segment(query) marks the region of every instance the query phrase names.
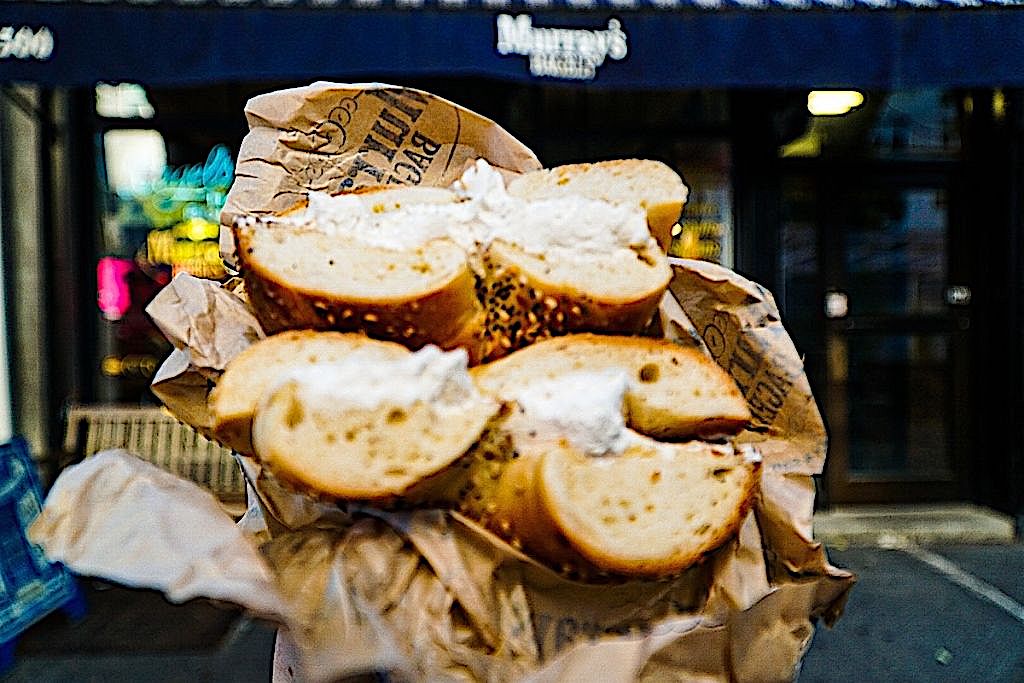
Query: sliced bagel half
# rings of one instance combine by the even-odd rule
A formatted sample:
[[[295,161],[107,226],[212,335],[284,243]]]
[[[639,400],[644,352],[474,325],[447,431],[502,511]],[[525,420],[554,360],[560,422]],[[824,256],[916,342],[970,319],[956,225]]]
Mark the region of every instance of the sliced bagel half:
[[[476,295],[476,279],[462,248],[448,239],[436,239],[406,250],[388,249],[342,240],[326,232],[302,226],[266,223],[262,218],[235,225],[235,236],[239,262],[251,304],[267,332],[295,329],[359,331],[371,337],[399,342],[413,350],[430,343],[451,349],[474,336],[473,329],[483,327],[483,309]]]
[[[577,195],[598,199],[615,204],[636,204],[645,210],[650,230],[662,249],[667,252],[672,238],[672,228],[679,219],[688,196],[688,189],[678,174],[664,163],[645,159],[621,159],[587,163],[569,164],[522,174],[509,182],[508,190],[511,195],[538,199]]]
[[[632,433],[629,446],[617,455],[589,456],[566,440],[533,443],[528,450],[512,451],[500,447],[496,438],[486,439],[469,454],[460,488],[447,481],[448,503],[524,552],[558,572],[588,580],[604,575],[658,579],[681,573],[734,536],[753,504],[760,480],[761,458],[748,447],[698,441],[663,443]]]
[[[653,241],[630,249],[619,248],[602,253],[590,252],[585,259],[558,257],[557,253],[540,253],[501,239],[494,241],[483,255],[485,267],[482,298],[488,309],[484,358],[495,359],[545,338],[586,331],[625,335],[637,333],[648,323],[656,310],[671,277],[667,260]]]
[[[335,365],[311,365],[289,373],[257,407],[251,428],[255,456],[280,479],[298,489],[330,498],[372,501],[391,500],[453,463],[477,442],[500,404],[479,394],[468,375],[466,354],[462,350],[446,353],[432,345],[396,359],[381,359],[357,350]]]
[[[408,350],[400,344],[378,341],[358,333],[319,332],[308,330],[292,330],[273,335],[252,344],[230,362],[212,390],[209,399],[209,407],[213,417],[212,431],[214,438],[227,447],[244,454],[253,455],[251,435],[252,419],[257,407],[266,394],[295,369],[318,364],[336,364],[356,350],[371,347],[372,353],[382,360],[400,359],[408,355]]]
[[[760,459],[731,445],[700,442],[665,444],[640,437],[622,455],[593,458],[563,445],[550,448],[538,458],[535,480],[537,500],[559,535],[587,561],[607,571],[633,576],[654,577],[670,576],[690,567],[735,534],[753,503],[760,475]],[[521,530],[525,546],[533,530]]]
[[[624,406],[627,424],[636,431],[660,439],[674,440],[736,434],[746,426],[751,418],[748,406],[732,377],[701,350],[662,339],[590,334],[575,334],[537,342],[498,360],[472,369],[473,378],[482,390],[504,400],[512,400],[520,390],[531,383],[552,380],[574,372],[622,371],[628,379]]]

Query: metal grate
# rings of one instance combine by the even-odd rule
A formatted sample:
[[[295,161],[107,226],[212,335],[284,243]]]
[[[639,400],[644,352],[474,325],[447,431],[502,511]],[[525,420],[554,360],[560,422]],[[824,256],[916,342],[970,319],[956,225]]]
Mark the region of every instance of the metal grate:
[[[189,479],[210,490],[220,499],[226,501],[244,500],[245,488],[243,475],[230,450],[211,441],[159,408],[107,406],[72,406],[68,411],[64,445],[64,451],[78,458],[88,457],[103,450],[122,448],[149,462],[183,478]]]

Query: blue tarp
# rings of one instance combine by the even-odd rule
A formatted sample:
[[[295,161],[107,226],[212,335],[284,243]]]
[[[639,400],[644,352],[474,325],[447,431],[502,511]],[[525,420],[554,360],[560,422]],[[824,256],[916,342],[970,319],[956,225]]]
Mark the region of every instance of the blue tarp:
[[[856,86],[862,88],[906,88],[932,86],[1024,86],[1024,6],[984,1],[962,3],[891,0],[786,0],[727,2],[716,0],[349,0],[212,0],[134,3],[69,0],[26,2],[0,0],[0,82],[25,81],[57,85],[89,85],[99,81],[132,81],[160,85],[277,79],[392,79],[403,76],[475,75],[515,81],[588,81],[595,86],[645,88]]]

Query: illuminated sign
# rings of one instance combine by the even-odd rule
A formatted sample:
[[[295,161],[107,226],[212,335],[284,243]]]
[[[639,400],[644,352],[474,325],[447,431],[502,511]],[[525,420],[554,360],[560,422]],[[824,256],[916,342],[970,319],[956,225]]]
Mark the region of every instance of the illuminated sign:
[[[692,174],[690,179],[692,184],[689,201],[684,210],[683,216],[673,231],[674,238],[669,255],[685,258],[704,260],[728,266],[732,266],[732,197],[728,178],[716,177],[712,174]]]
[[[501,55],[525,55],[529,60],[530,73],[535,76],[579,80],[594,80],[599,67],[603,65],[606,59],[621,60],[628,55],[627,36],[619,20],[614,18],[608,20],[606,29],[601,30],[543,27],[534,27],[532,16],[525,14],[516,15],[500,14],[496,20],[497,33],[496,50]]]
[[[197,277],[213,279],[223,279],[226,275],[216,239],[219,229],[218,224],[197,219],[191,219],[170,229],[152,230],[147,237],[147,260],[154,264],[164,264],[172,266],[174,273],[185,271]],[[205,235],[201,230],[200,226],[206,229]]]
[[[222,279],[226,276],[219,250],[219,214],[233,177],[234,166],[230,152],[224,145],[217,145],[212,149],[204,163],[173,168],[165,168],[160,178],[145,192],[133,198],[152,227],[147,236],[145,248],[145,260],[154,265],[171,266],[173,274],[184,271],[203,278]]]
[[[130,259],[111,257],[102,257],[97,264],[97,284],[98,304],[106,320],[113,321],[120,320],[130,308],[131,302],[131,292],[127,279],[134,266]]]
[[[170,168],[164,169],[163,180],[168,186],[223,190],[230,186],[233,177],[234,163],[228,148],[224,145],[216,145],[211,150],[205,162],[201,164],[180,167],[175,169]]]
[[[28,26],[17,27],[8,25],[0,27],[0,60],[10,59],[46,61],[52,55],[55,43],[53,34],[50,28],[43,26],[35,30]]]

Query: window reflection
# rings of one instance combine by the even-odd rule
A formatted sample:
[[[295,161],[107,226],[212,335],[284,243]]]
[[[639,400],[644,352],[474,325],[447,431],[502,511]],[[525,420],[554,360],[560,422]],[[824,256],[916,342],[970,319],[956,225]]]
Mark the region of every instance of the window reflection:
[[[849,449],[851,474],[864,476],[885,474],[899,477],[942,478],[950,472],[949,451],[950,426],[952,422],[950,389],[946,374],[950,355],[948,335],[883,335],[867,334],[849,337],[849,403]]]
[[[864,104],[841,116],[811,116],[804,134],[781,148],[780,155],[786,157],[827,157],[834,156],[868,158],[938,158],[958,155],[961,145],[958,118],[959,103],[956,94],[934,89],[866,93]]]
[[[863,192],[863,202],[857,206],[845,227],[846,241],[844,255],[847,277],[847,286],[853,314],[911,314],[938,313],[944,310],[943,292],[947,269],[947,231],[946,192],[935,188],[913,188],[904,190],[879,189]]]

